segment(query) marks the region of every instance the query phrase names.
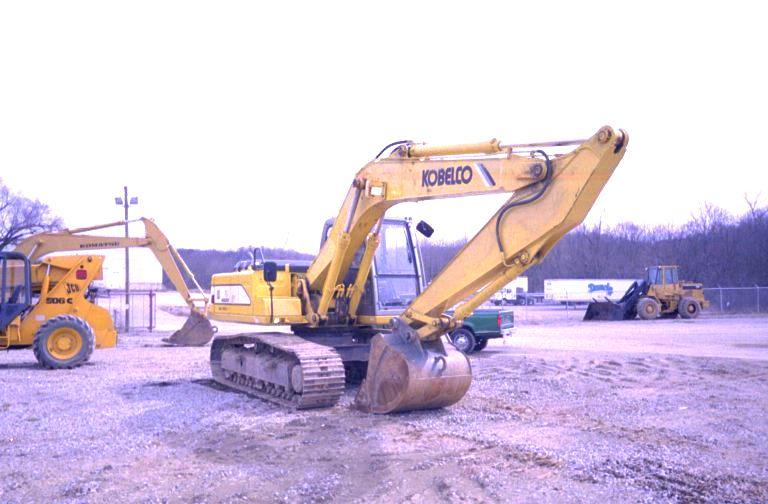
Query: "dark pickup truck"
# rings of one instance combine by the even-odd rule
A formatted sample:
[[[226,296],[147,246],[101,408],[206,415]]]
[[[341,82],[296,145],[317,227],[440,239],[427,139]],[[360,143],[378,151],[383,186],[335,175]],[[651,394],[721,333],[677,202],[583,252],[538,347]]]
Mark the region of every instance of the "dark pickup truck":
[[[510,310],[488,308],[476,310],[462,322],[462,326],[451,333],[451,338],[456,348],[466,354],[480,351],[486,347],[489,339],[498,338],[511,334],[514,324],[514,313]]]

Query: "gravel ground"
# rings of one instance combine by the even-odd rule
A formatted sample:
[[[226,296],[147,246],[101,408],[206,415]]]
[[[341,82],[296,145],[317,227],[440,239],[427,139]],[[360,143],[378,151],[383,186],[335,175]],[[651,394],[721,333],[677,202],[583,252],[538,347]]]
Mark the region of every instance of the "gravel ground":
[[[39,370],[30,350],[0,353],[0,379],[4,385],[0,401],[0,502],[56,501],[61,502],[222,502],[239,501],[280,502],[394,502],[566,501],[659,502],[767,502],[768,494],[768,318],[582,324],[566,320],[521,326],[505,346],[499,340],[471,358],[475,377],[469,393],[459,404],[443,410],[374,417],[350,409],[355,389],[349,388],[337,407],[307,412],[289,412],[241,394],[224,391],[210,381],[207,348],[162,348],[159,333],[124,336],[118,348],[96,352],[89,365],[70,371]]]

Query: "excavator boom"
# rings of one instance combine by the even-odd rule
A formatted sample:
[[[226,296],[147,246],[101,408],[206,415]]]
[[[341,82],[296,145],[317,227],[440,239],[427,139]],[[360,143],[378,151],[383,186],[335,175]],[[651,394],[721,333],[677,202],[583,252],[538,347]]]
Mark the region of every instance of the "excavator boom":
[[[190,315],[181,329],[162,341],[179,346],[202,346],[211,340],[215,331],[205,315],[208,299],[192,273],[180,255],[159,228],[151,219],[141,218],[136,221],[143,223],[145,230],[145,237],[130,237],[98,236],[84,233],[126,225],[126,222],[122,221],[56,232],[41,233],[28,237],[16,246],[15,251],[24,254],[32,263],[51,253],[66,251],[90,252],[94,250],[139,247],[151,250],[174,286],[190,309]],[[185,276],[191,280],[196,289],[194,293],[187,287]]]

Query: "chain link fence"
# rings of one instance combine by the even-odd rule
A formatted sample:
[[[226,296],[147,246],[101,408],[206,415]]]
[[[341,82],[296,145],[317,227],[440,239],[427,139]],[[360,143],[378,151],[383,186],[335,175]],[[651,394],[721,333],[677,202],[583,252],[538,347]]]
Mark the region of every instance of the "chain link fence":
[[[156,292],[152,290],[135,290],[131,289],[129,297],[130,301],[130,309],[129,330],[154,330],[157,325],[157,311]],[[96,295],[96,304],[108,310],[113,319],[115,327],[122,334],[126,329],[125,290],[111,289],[99,289]]]
[[[703,290],[706,298],[710,303],[709,311],[723,313],[768,313],[768,287],[756,286],[752,287],[710,287]]]

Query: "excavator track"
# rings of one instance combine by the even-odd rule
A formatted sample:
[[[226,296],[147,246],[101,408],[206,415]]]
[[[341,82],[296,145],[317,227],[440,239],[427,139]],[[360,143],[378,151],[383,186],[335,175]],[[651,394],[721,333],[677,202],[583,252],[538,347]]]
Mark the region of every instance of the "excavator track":
[[[298,336],[284,333],[254,333],[217,337],[213,340],[211,350],[211,370],[215,381],[228,387],[271,402],[295,409],[330,407],[337,403],[343,393],[345,384],[345,373],[342,359],[333,348],[310,342]]]

